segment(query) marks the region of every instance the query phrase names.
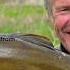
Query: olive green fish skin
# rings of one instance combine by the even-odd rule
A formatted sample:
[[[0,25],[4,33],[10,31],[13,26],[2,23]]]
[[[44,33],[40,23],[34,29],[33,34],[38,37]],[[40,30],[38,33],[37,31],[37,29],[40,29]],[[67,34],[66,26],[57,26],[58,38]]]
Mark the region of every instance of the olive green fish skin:
[[[70,56],[65,54],[60,51],[56,50],[53,50],[49,48],[46,47],[48,46],[44,47],[40,45],[38,45],[34,43],[24,40],[22,40],[19,38],[15,38],[15,41],[0,41],[0,70],[70,70],[70,63],[69,59],[70,61]]]

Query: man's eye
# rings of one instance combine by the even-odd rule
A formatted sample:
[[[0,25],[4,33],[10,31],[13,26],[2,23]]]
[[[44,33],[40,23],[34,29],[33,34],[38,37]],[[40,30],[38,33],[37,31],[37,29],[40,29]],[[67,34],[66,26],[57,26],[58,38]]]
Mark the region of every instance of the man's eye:
[[[60,11],[70,11],[70,8],[63,8],[65,9],[60,9]]]

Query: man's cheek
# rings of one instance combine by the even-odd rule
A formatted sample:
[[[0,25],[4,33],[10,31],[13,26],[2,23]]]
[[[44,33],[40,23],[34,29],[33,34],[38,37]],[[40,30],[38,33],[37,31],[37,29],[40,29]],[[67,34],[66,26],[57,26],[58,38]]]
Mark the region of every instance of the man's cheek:
[[[57,16],[59,17],[55,18],[55,24],[54,22],[55,26],[59,29],[62,29],[68,20],[68,17],[62,16]]]

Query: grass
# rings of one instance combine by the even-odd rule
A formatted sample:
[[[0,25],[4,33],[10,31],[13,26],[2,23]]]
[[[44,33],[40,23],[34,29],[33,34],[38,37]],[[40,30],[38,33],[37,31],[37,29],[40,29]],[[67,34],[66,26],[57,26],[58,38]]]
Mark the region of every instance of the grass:
[[[52,27],[51,27],[49,22],[47,20],[46,22],[47,16],[45,16],[47,12],[43,7],[39,6],[38,7],[36,6],[17,6],[13,7],[13,6],[0,5],[0,33],[23,33],[23,34],[27,33],[25,34],[30,33],[37,34],[45,36],[48,36],[54,44],[54,45],[58,45],[58,41],[56,37],[55,39],[54,33]]]

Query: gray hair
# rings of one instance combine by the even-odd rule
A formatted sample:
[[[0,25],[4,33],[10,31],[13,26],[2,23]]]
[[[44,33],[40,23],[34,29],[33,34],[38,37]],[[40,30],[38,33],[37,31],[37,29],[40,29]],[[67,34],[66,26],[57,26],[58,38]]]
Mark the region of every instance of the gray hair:
[[[51,16],[52,16],[52,11],[53,1],[51,0],[44,0],[44,3],[45,7],[48,11],[48,15]]]

